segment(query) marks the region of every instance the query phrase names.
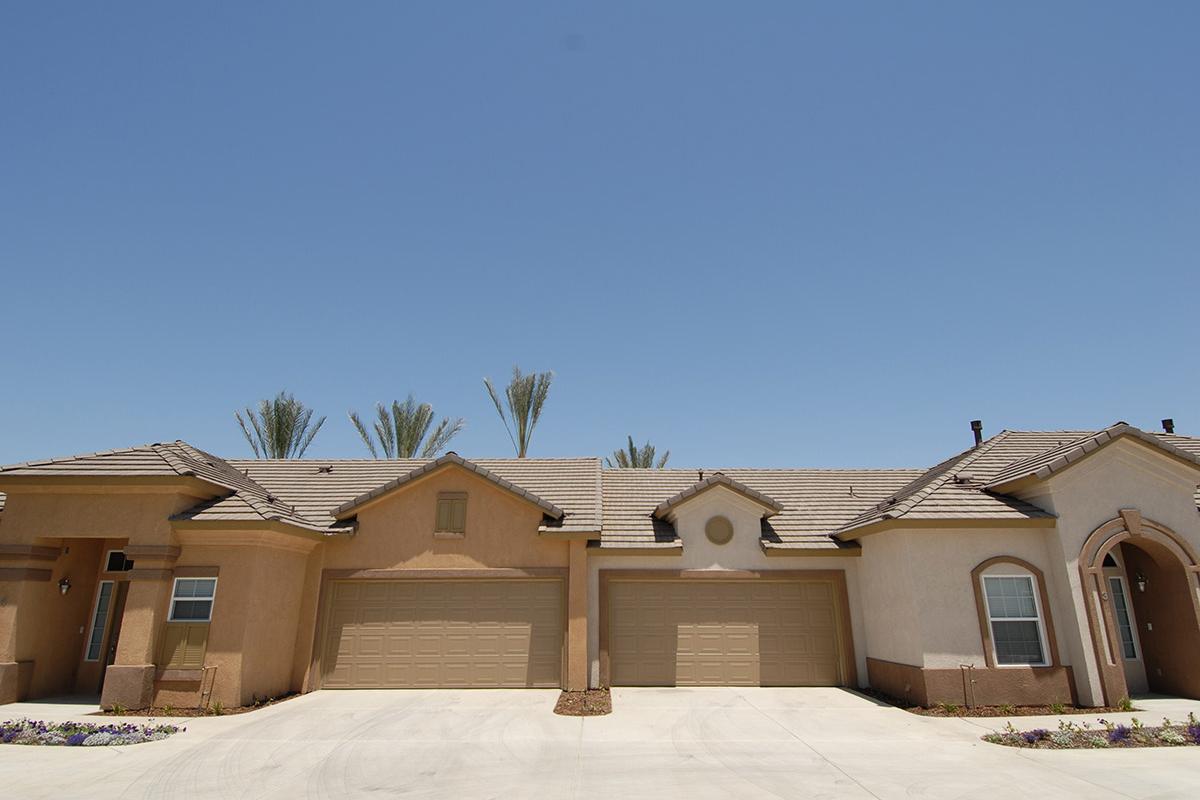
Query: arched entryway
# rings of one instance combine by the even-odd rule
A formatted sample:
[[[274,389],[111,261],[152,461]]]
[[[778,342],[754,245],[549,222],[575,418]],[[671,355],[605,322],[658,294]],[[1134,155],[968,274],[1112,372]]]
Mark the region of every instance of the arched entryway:
[[[1150,692],[1200,699],[1200,563],[1194,550],[1170,528],[1142,517],[1134,510],[1122,510],[1121,516],[1098,527],[1083,545],[1080,560],[1086,607],[1106,704],[1111,705],[1129,694],[1123,659],[1125,651],[1137,651],[1144,663],[1147,683]],[[1114,563],[1122,565],[1124,573],[1124,597],[1111,580]]]

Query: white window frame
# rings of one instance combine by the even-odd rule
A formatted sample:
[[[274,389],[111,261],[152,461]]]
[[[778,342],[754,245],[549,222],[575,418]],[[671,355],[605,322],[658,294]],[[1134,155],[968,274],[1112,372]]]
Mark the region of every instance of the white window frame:
[[[1135,655],[1131,657],[1124,656],[1123,643],[1120,637],[1119,620],[1116,619],[1116,607],[1114,602],[1112,606],[1114,621],[1117,622],[1118,646],[1121,650],[1123,659],[1127,661],[1138,661],[1142,658],[1137,624],[1128,582],[1123,575],[1108,575],[1104,577],[1109,581],[1109,590],[1111,594],[1111,583],[1114,579],[1120,584],[1132,633],[1132,641]]]
[[[109,607],[102,622],[106,634],[108,622],[112,612],[112,604],[116,591],[115,580],[100,580],[97,588],[94,602],[91,608],[91,617],[86,638],[84,642],[85,649],[84,660],[88,662],[97,662],[102,658],[104,647],[104,634],[102,634],[99,651],[96,657],[90,657],[90,649],[96,626],[96,619],[99,602],[102,595],[104,584],[110,584]]]
[[[1002,669],[1015,668],[1046,667],[1051,665],[1051,655],[1047,638],[1044,611],[1041,604],[1040,587],[1036,576],[1028,572],[989,572],[980,575],[980,591],[982,592],[993,665]],[[992,622],[1028,622],[1032,619],[1025,617],[992,617],[986,586],[987,578],[1021,578],[1030,580],[1037,618],[1032,620],[1036,625],[1043,656],[1043,660],[1037,663],[1003,664],[999,661],[995,640],[995,633]]]
[[[168,622],[173,622],[203,624],[211,622],[215,604],[215,597],[217,589],[218,576],[196,576],[192,577],[176,577],[173,582],[169,608]],[[175,619],[175,604],[177,600],[207,600],[211,602],[207,619]],[[195,581],[198,580],[213,580],[213,589],[211,597],[185,597],[179,598],[176,594],[179,581]]]

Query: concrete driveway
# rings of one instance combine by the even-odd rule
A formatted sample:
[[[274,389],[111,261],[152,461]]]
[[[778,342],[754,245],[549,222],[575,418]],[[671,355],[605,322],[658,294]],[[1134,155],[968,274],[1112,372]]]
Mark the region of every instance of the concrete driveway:
[[[1004,722],[923,718],[835,689],[713,689],[614,689],[614,715],[597,718],[565,718],[551,714],[557,691],[322,691],[246,715],[190,720],[187,732],[166,741],[122,748],[60,748],[0,747],[0,785],[10,797],[245,798],[332,798],[380,795],[425,798],[633,798],[976,797],[1194,797],[1200,782],[1200,748],[1105,751],[1032,752],[987,745],[977,737]],[[21,704],[0,708],[0,718],[32,713],[44,718],[78,717],[67,707]],[[1151,701],[1142,717],[1149,723],[1166,713],[1179,719],[1199,703]],[[1025,718],[1022,728],[1048,722]]]

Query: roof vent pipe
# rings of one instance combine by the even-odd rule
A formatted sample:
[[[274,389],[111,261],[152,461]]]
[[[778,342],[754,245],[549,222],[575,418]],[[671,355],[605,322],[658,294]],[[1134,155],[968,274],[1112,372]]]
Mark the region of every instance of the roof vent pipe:
[[[1175,427],[1173,418],[1165,418],[1161,422],[1164,432],[1170,434],[1174,434],[1175,430]]]
[[[981,420],[973,420],[969,423],[974,436],[974,440],[975,446],[979,446],[983,441],[983,436],[982,432],[983,428]]]

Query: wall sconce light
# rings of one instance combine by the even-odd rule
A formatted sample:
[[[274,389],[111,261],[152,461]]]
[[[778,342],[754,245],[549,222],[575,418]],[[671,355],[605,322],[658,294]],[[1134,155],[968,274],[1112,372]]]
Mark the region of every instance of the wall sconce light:
[[[63,596],[67,595],[71,587],[71,583],[68,577],[63,577],[58,583],[58,587],[60,592]]]
[[[1139,592],[1144,593],[1148,582],[1144,574],[1138,572],[1134,578],[1134,582]]]

